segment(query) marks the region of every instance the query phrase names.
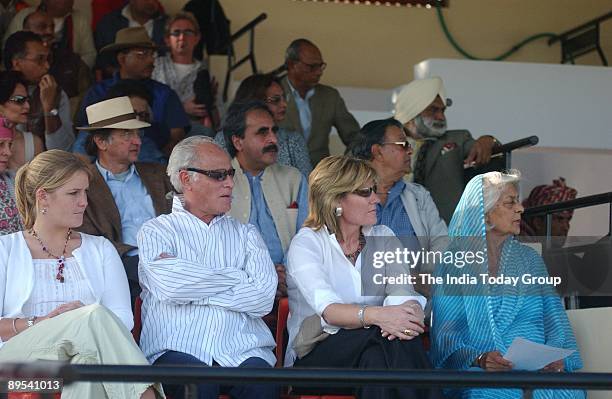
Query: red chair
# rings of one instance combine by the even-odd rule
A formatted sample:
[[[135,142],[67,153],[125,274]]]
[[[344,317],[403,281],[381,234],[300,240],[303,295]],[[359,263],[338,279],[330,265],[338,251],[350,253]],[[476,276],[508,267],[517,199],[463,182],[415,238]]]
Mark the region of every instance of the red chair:
[[[142,303],[142,299],[138,295],[135,300],[134,309],[134,326],[132,330],[132,334],[134,339],[137,344],[139,344],[140,337],[142,329],[141,311]]]

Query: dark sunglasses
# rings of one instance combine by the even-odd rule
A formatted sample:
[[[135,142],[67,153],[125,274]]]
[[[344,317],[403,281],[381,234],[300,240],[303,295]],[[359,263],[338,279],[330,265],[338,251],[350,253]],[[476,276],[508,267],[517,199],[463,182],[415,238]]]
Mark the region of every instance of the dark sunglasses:
[[[366,198],[370,197],[372,193],[376,193],[377,189],[377,187],[375,184],[374,186],[366,188],[358,189],[352,192],[352,193],[362,197]]]
[[[215,170],[206,170],[195,168],[185,168],[185,170],[198,173],[203,174],[215,180],[220,181],[224,181],[228,176],[232,178],[235,174],[235,169],[231,168],[226,170],[225,169]]]
[[[403,147],[404,150],[408,150],[412,149],[412,146],[407,139],[404,141],[385,142],[380,143],[382,144],[380,145],[393,144],[398,145]]]
[[[284,96],[280,95],[274,95],[276,96],[271,96],[264,99],[265,103],[276,105],[280,103],[284,98]]]
[[[15,95],[11,97],[10,96],[9,101],[10,101],[20,105],[22,105],[26,102],[29,102],[30,99],[29,96],[17,95]]]

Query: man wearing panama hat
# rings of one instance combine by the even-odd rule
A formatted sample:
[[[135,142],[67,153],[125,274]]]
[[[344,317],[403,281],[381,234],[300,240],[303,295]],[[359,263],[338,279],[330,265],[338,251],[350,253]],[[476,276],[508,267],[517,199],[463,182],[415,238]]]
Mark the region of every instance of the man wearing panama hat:
[[[114,244],[125,266],[133,300],[139,292],[138,275],[138,252],[136,235],[142,224],[148,220],[171,211],[171,205],[165,195],[173,189],[161,164],[136,162],[140,149],[142,128],[150,126],[147,122],[138,120],[128,97],[118,97],[91,105],[86,108],[89,125],[78,128],[89,132],[86,144],[87,153],[97,159],[89,166],[92,173],[88,195],[88,204],[80,230],[89,234],[104,236]]]
[[[489,162],[493,146],[498,143],[494,137],[486,135],[475,140],[467,130],[447,130],[445,111],[446,107],[451,105],[451,100],[446,98],[443,81],[438,77],[423,79],[417,79],[402,88],[395,102],[394,117],[404,125],[414,150],[412,158],[412,179],[429,190],[442,218],[449,223],[465,186],[464,166],[482,165]]]
[[[102,48],[101,52],[114,54],[120,69],[109,79],[101,81],[88,90],[84,98],[81,107],[76,117],[77,124],[85,125],[88,121],[85,110],[87,106],[98,102],[106,98],[108,90],[119,81],[130,79],[142,82],[153,95],[152,111],[153,121],[160,125],[159,135],[151,138],[165,154],[169,155],[174,145],[184,138],[186,130],[190,123],[178,96],[169,86],[151,79],[154,66],[154,59],[157,47],[149,38],[145,29],[140,27],[120,29],[115,38],[115,42]],[[84,139],[81,134],[77,141]]]

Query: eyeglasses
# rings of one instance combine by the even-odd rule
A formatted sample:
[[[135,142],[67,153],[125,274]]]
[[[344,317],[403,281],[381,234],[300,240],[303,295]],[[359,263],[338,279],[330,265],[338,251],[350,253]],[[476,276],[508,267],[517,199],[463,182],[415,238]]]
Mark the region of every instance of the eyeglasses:
[[[22,105],[30,101],[30,97],[28,96],[19,95],[15,95],[11,97],[8,100],[19,105]]]
[[[21,58],[22,60],[26,60],[34,63],[38,65],[38,66],[42,66],[46,63],[51,64],[52,62],[52,58],[50,54],[46,55],[42,54],[34,58]]]
[[[198,34],[197,33],[195,30],[189,29],[179,30],[181,29],[177,29],[170,32],[169,31],[169,36],[176,37],[183,35],[187,37],[192,37]]]
[[[371,194],[376,192],[377,190],[377,186],[375,185],[372,186],[367,188],[358,189],[352,192],[352,193],[357,195],[361,197],[367,198],[371,196]]]
[[[137,58],[143,60],[151,57],[153,58],[155,57],[157,53],[155,50],[148,49],[146,50],[132,50],[128,51],[128,54],[132,54],[133,55]]]
[[[195,168],[186,168],[184,170],[198,173],[203,174],[213,179],[221,182],[225,180],[228,176],[233,178],[235,174],[235,169],[233,168],[228,169],[210,170],[206,170]]]
[[[306,63],[300,60],[298,62],[304,65],[308,68],[310,72],[314,72],[318,70],[323,71],[325,70],[327,65],[325,62],[319,63],[311,63],[313,64]]]
[[[265,103],[270,104],[277,105],[286,99],[284,99],[284,96],[280,95],[273,95],[275,96],[266,97],[264,100]]]
[[[140,138],[141,140],[144,136],[144,132],[142,130],[138,129],[133,129],[135,130],[125,130],[116,133],[117,137],[118,137],[125,140],[130,140],[136,138]]]
[[[150,112],[146,111],[142,111],[138,112],[134,112],[135,115],[138,120],[146,122],[150,122],[151,118],[151,116]]]
[[[404,141],[385,142],[380,143],[382,145],[392,144],[402,146],[404,150],[411,150],[412,148],[412,146],[408,140],[406,140]]]

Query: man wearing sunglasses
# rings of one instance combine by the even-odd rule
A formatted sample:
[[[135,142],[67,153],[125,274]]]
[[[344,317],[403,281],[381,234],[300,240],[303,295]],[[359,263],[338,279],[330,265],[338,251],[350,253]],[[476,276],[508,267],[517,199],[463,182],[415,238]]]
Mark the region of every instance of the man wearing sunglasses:
[[[171,207],[165,195],[173,190],[165,173],[165,167],[160,164],[137,162],[142,142],[141,129],[149,127],[150,123],[140,120],[134,112],[130,99],[124,96],[111,99],[86,107],[90,125],[79,129],[89,132],[85,145],[88,154],[96,159],[89,165],[92,177],[89,184],[88,203],[80,230],[88,234],[104,236],[112,242],[122,259],[128,278],[132,302],[140,292],[138,277],[138,252],[136,234],[144,222],[161,214],[169,214]]]
[[[440,216],[437,208],[428,191],[423,186],[405,180],[405,175],[411,171],[411,163],[412,147],[401,123],[394,118],[371,121],[363,126],[358,140],[354,141],[351,151],[355,157],[369,161],[371,166],[376,170],[378,176],[377,193],[380,201],[377,205],[377,224],[387,225],[401,241],[406,248],[418,250],[423,249],[431,251],[444,251],[448,243],[446,237],[448,233],[446,224]],[[418,273],[432,273],[434,265],[421,263],[417,268]],[[429,296],[429,288],[417,283],[416,288],[421,294]]]
[[[34,32],[26,31],[18,31],[8,37],[4,48],[3,59],[4,65],[7,70],[12,70],[21,72],[24,78],[28,83],[28,100],[30,104],[30,109],[26,126],[22,126],[19,130],[31,132],[39,137],[44,141],[46,149],[60,149],[68,152],[74,141],[74,137],[69,99],[66,93],[49,73],[50,65],[50,49],[44,45],[42,38]]]
[[[313,43],[306,39],[295,39],[286,50],[285,61],[288,76],[282,80],[284,90],[287,95],[287,111],[285,120],[279,125],[290,131],[294,131],[302,134],[306,141],[313,167],[322,159],[329,155],[329,137],[332,127],[335,127],[343,143],[348,146],[359,130],[359,124],[347,108],[337,89],[318,83],[327,65],[323,60],[320,50]]]
[[[259,100],[252,100],[245,102],[232,104],[227,113],[223,129],[228,150],[232,158],[232,166],[236,171],[234,178],[234,199],[230,215],[242,222],[253,224],[260,232],[277,269],[279,277],[278,298],[286,295],[285,269],[285,256],[292,238],[301,227],[308,213],[308,204],[307,199],[308,185],[305,178],[298,169],[277,163],[278,145],[276,134],[278,128],[267,106]]]
[[[160,216],[145,223],[138,234],[138,245],[140,257],[139,272],[143,303],[143,324],[140,346],[148,360],[155,365],[186,365],[236,367],[273,367],[276,360],[272,351],[275,345],[271,332],[261,318],[272,309],[277,282],[274,266],[264,242],[254,226],[241,223],[227,214],[231,207],[234,183],[232,177],[236,173],[227,153],[210,138],[205,136],[192,136],[180,142],[174,149],[170,157],[167,171],[175,191],[171,214]],[[259,385],[248,384],[232,387],[229,393],[232,398],[278,398],[278,388],[269,384]],[[198,384],[198,398],[216,398],[220,392],[219,384]],[[176,398],[184,397],[184,385],[164,385],[164,391]]]
[[[415,182],[423,185],[430,191],[443,219],[449,223],[466,183],[465,168],[489,163],[493,147],[499,143],[493,136],[485,135],[475,140],[468,130],[448,130],[445,114],[446,107],[453,103],[446,97],[443,82],[439,77],[431,78],[414,80],[403,88],[398,95],[395,105],[395,118],[405,126],[415,150],[412,163],[413,174],[411,177]]]

